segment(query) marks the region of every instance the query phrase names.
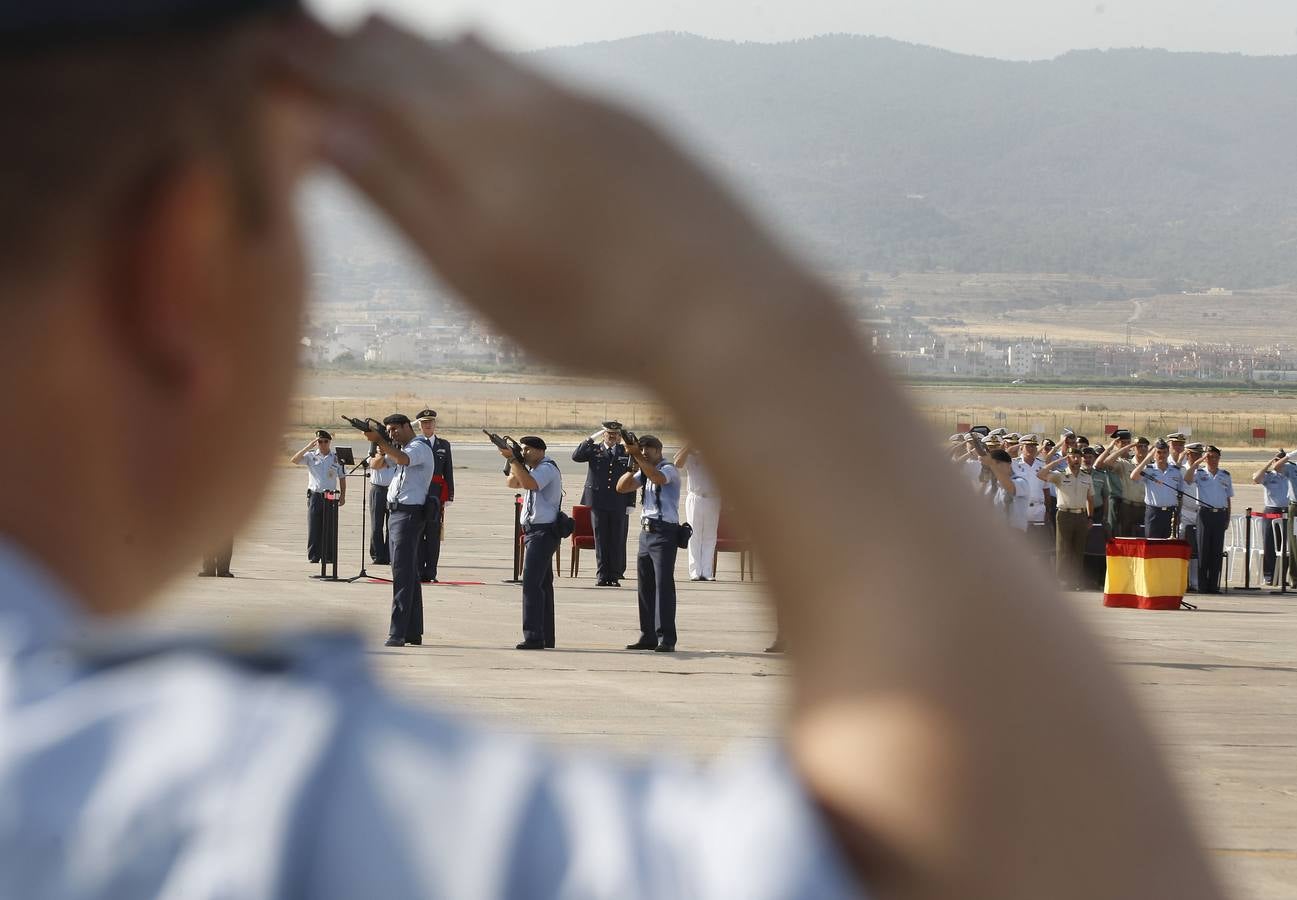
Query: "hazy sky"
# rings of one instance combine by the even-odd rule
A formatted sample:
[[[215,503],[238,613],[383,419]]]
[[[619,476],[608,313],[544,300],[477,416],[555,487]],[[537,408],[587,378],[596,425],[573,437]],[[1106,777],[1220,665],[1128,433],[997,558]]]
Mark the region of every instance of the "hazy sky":
[[[878,35],[962,52],[1009,59],[1046,59],[1075,48],[1140,46],[1257,54],[1297,54],[1297,3],[1288,0],[956,0],[308,0],[317,10],[341,20],[377,8],[411,23],[440,30],[471,23],[510,47],[524,49],[582,43],[668,30],[736,40],[777,41],[834,32]]]

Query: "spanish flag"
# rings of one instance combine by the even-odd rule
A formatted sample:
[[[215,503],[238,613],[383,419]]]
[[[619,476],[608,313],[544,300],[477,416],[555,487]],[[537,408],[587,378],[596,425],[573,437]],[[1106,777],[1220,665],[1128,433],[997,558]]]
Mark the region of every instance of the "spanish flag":
[[[1191,553],[1189,542],[1178,540],[1148,540],[1141,538],[1112,538],[1106,544],[1107,569],[1104,592],[1104,606],[1162,610],[1178,610],[1188,585],[1188,569]]]

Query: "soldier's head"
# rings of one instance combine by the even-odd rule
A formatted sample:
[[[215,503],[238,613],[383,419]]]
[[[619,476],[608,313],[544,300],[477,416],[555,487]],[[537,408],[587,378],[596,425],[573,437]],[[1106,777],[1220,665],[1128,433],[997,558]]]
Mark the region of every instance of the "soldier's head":
[[[1206,465],[1208,469],[1214,473],[1218,468],[1221,457],[1221,450],[1217,447],[1212,445],[1207,447],[1205,453]]]
[[[1092,468],[1097,458],[1097,452],[1094,447],[1086,446],[1082,451],[1082,462],[1083,468]]]
[[[547,449],[547,444],[542,438],[532,435],[521,438],[518,442],[522,449],[524,462],[528,467],[533,468],[543,462]]]
[[[1153,446],[1153,453],[1155,464],[1162,465],[1166,463],[1170,454],[1170,447],[1167,441],[1163,440],[1158,440]]]
[[[313,105],[265,73],[264,43],[292,12],[285,0],[66,3],[11,4],[23,20],[0,11],[0,203],[0,341],[0,377],[7,386],[6,411],[18,421],[67,417],[89,405],[106,423],[167,422],[171,451],[150,462],[149,481],[176,486],[188,502],[165,508],[176,528],[155,528],[165,497],[143,488],[143,473],[107,480],[74,449],[53,447],[46,460],[61,472],[55,496],[21,486],[0,509],[0,530],[55,569],[91,605],[105,612],[137,604],[214,537],[235,533],[264,487],[269,467],[253,466],[241,479],[206,479],[191,470],[217,422],[239,434],[278,434],[296,363],[295,347],[304,290],[293,194],[317,142]],[[81,507],[85,523],[113,516],[119,534],[151,534],[148,540],[109,541],[68,521],[44,521],[41,509],[60,510]],[[126,424],[97,431],[95,448],[107,458],[123,458],[138,436]],[[94,18],[66,24],[72,5]]]
[[[420,431],[423,436],[431,438],[435,435],[437,420],[437,415],[436,411],[429,409],[424,409],[417,413],[416,417]]]
[[[330,432],[323,430],[316,431],[316,445],[319,452],[326,455],[331,452],[331,444],[332,438]]]
[[[389,438],[399,446],[403,446],[415,438],[415,432],[409,418],[402,413],[395,413],[386,417],[383,422],[388,434]]]
[[[639,445],[646,461],[655,466],[661,462],[663,455],[663,445],[660,439],[653,435],[644,435],[639,438]]]
[[[1022,460],[1028,464],[1032,463],[1036,459],[1039,449],[1039,442],[1035,435],[1026,435],[1021,440],[1019,444]]]
[[[1084,458],[1081,448],[1073,446],[1067,453],[1066,457],[1069,468],[1074,472],[1078,470],[1083,466]]]

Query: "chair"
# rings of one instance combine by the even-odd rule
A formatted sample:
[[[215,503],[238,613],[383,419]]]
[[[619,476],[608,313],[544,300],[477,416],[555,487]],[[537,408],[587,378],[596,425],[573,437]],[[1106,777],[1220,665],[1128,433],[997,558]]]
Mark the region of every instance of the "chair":
[[[746,580],[746,576],[750,575],[755,581],[755,569],[751,554],[750,543],[746,538],[738,537],[731,529],[723,509],[718,519],[716,545],[713,560],[713,574],[717,571],[717,559],[720,552],[736,552],[740,554],[740,581]]]
[[[1225,565],[1223,575],[1223,584],[1227,586],[1232,582],[1232,573],[1244,571],[1239,565],[1239,557],[1249,554],[1247,538],[1249,528],[1252,532],[1251,560],[1245,560],[1257,581],[1261,578],[1263,562],[1263,536],[1264,520],[1239,514],[1231,516],[1224,549]]]
[[[574,505],[572,509],[572,516],[574,523],[574,530],[571,536],[570,565],[570,577],[576,578],[579,574],[579,565],[580,553],[581,549],[594,550],[596,545],[593,531],[591,507],[583,505]]]

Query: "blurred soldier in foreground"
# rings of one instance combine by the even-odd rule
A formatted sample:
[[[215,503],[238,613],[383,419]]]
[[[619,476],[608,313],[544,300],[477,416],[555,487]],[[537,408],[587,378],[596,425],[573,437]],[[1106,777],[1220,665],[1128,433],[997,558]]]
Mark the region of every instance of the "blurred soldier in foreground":
[[[1208,900],[1221,896],[1153,742],[1089,635],[1060,604],[1039,602],[1047,582],[1001,528],[981,526],[976,503],[932,452],[893,438],[924,428],[902,392],[863,348],[844,306],[652,127],[613,106],[560,88],[473,42],[426,43],[380,21],[342,39],[305,25],[277,34],[263,20],[219,15],[270,4],[208,0],[141,25],[126,3],[46,0],[0,9],[0,102],[13,126],[0,146],[0,302],[12,327],[0,330],[0,361],[10,420],[34,431],[91,406],[108,423],[167,423],[166,450],[150,462],[149,483],[185,486],[188,503],[84,465],[80,442],[52,442],[45,450],[60,478],[13,482],[0,513],[0,893],[17,898],[201,897],[776,898],[1165,898]],[[317,150],[372,197],[452,287],[535,357],[640,382],[668,402],[711,461],[720,489],[742,509],[768,509],[771,488],[798,501],[750,519],[790,654],[785,733],[770,752],[727,760],[702,773],[656,760],[623,764],[543,750],[404,703],[377,687],[354,638],[287,634],[257,642],[117,639],[105,632],[220,536],[237,532],[267,485],[268,465],[237,478],[202,478],[213,421],[244,434],[272,430],[288,400],[304,294],[292,190]],[[814,435],[835,421],[834,439],[802,442],[797,463],[748,443],[773,406],[788,433]],[[643,340],[647,312],[693,336],[725,328],[726,341]],[[127,425],[96,435],[106,458],[128,458],[142,438]],[[842,478],[846,458],[886,474],[923,466],[925,478]]]

